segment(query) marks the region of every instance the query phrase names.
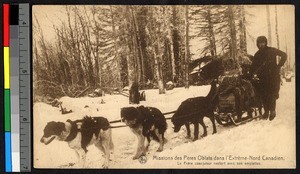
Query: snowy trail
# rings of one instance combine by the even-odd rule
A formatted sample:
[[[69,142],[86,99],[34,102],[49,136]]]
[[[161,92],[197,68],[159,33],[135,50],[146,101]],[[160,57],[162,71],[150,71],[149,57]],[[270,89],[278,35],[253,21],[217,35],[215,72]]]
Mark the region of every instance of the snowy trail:
[[[290,83],[284,83],[280,92],[280,98],[277,102],[277,116],[274,121],[253,120],[252,122],[236,127],[232,126],[226,127],[217,124],[217,134],[212,135],[212,125],[209,119],[205,117],[204,121],[208,127],[208,136],[193,142],[189,139],[185,139],[186,133],[184,126],[181,129],[179,133],[173,133],[172,124],[168,119],[168,127],[165,136],[168,141],[165,145],[163,152],[156,152],[158,146],[158,142],[152,141],[146,156],[147,160],[146,164],[142,164],[137,160],[131,160],[136,150],[137,140],[128,127],[112,129],[112,133],[114,145],[114,152],[111,158],[110,168],[220,168],[233,167],[246,168],[250,167],[259,168],[262,166],[266,168],[276,165],[276,167],[289,166],[295,166],[295,82]],[[120,119],[119,113],[121,107],[130,106],[128,103],[128,98],[117,95],[107,95],[103,98],[106,103],[100,104],[101,98],[73,98],[63,97],[61,100],[66,108],[74,111],[73,113],[65,115],[60,114],[59,109],[43,103],[35,103],[34,108],[34,166],[40,168],[49,168],[70,167],[69,163],[76,163],[76,157],[74,152],[69,148],[65,142],[54,141],[47,146],[43,145],[39,141],[43,133],[43,129],[48,121],[65,121],[69,119],[75,120],[81,118],[85,115],[95,116],[99,115],[107,117],[110,121]],[[147,101],[141,103],[141,105],[152,106],[159,108],[163,112],[175,111],[182,101],[190,97],[204,96],[209,92],[210,86],[193,86],[188,89],[179,88],[169,91],[164,95],[158,95],[157,90],[146,90]],[[198,159],[194,160],[194,158],[209,156],[214,157],[224,157],[229,155],[238,156],[260,156],[264,155],[269,156],[284,156],[284,161],[254,161],[262,163],[259,165],[244,165],[240,166],[232,165],[213,165],[197,164]],[[86,163],[88,168],[101,168],[103,161],[102,153],[93,146],[89,146],[88,150]],[[191,159],[174,160],[177,157],[183,157],[185,156]],[[170,160],[159,160],[154,158],[167,158]],[[209,160],[200,160],[202,162],[213,162]],[[203,133],[201,126],[199,135]],[[84,108],[87,104],[89,108]],[[171,114],[165,117],[171,117]],[[193,126],[191,128],[193,132]]]

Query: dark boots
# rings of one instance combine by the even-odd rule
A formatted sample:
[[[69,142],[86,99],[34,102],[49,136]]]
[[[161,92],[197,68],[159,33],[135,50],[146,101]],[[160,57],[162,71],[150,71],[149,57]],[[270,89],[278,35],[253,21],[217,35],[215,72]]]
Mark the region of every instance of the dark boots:
[[[269,120],[272,121],[276,116],[276,111],[274,110],[275,111],[271,111],[270,114]]]
[[[266,110],[262,116],[261,119],[265,119],[265,120],[269,118],[269,110]]]
[[[276,112],[277,111],[273,110],[269,112],[267,109],[263,115],[262,115],[261,119],[266,119],[264,120],[269,119],[271,122],[276,116]]]

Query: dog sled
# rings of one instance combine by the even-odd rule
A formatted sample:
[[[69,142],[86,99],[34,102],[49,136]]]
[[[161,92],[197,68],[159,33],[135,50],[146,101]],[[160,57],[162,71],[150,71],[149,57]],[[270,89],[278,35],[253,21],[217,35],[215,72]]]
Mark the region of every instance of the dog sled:
[[[237,126],[248,122],[261,117],[261,115],[253,114],[256,110],[254,102],[255,102],[255,95],[254,88],[250,81],[242,79],[240,75],[236,74],[231,75],[225,75],[219,77],[219,84],[218,91],[216,96],[215,119],[219,124],[224,126],[233,125]]]

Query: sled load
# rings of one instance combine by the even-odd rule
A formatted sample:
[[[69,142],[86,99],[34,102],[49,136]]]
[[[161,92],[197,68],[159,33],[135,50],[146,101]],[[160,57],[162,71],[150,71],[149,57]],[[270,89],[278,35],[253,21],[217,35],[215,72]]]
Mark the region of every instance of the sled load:
[[[216,105],[217,110],[216,119],[219,124],[225,125],[231,123],[237,125],[255,118],[253,116],[255,96],[254,89],[250,81],[242,79],[240,75],[236,75],[230,76],[226,75],[221,77],[217,99],[217,107]],[[248,116],[244,116],[246,112]]]
[[[231,59],[225,61],[216,59],[212,61],[202,68],[201,75],[202,73],[202,78],[217,78],[219,83],[218,92],[214,100],[215,110],[215,116],[218,123],[222,125],[239,125],[259,117],[262,114],[253,116],[253,112],[256,111],[257,103],[257,98],[256,91],[250,80],[243,78],[242,71],[235,61]],[[216,74],[213,76],[211,75]]]

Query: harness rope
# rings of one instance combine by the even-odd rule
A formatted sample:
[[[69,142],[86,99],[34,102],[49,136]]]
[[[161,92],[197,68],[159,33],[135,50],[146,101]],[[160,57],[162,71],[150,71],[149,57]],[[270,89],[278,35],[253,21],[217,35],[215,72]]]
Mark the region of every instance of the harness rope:
[[[179,117],[173,118],[176,119],[185,118],[187,116],[193,115],[199,113],[203,112],[202,111],[198,111],[196,112],[195,112],[188,114],[183,115]],[[126,125],[122,125],[118,126],[109,126],[109,128],[114,128],[129,127]],[[163,115],[166,115],[171,114],[177,112],[175,111],[170,111],[172,112],[163,113]],[[117,120],[109,122],[110,123],[114,123],[123,122],[120,120]],[[166,118],[166,120],[168,120],[172,118],[173,117],[170,117]]]
[[[177,111],[173,111],[169,112],[163,113],[163,115],[167,115],[175,113]],[[119,120],[111,121],[108,123],[117,123],[122,122],[120,118]],[[165,119],[171,119],[172,117],[168,118]]]

